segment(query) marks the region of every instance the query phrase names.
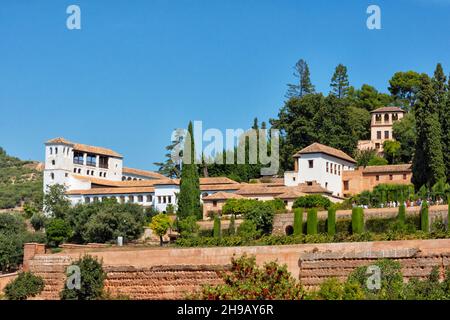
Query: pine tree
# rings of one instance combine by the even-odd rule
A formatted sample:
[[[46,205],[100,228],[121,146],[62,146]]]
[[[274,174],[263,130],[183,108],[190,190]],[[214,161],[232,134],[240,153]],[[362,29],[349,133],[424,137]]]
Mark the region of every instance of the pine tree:
[[[189,124],[184,146],[183,153],[188,153],[183,155],[183,159],[180,184],[180,192],[178,198],[178,206],[177,215],[179,219],[182,219],[191,216],[195,216],[200,217],[201,213],[200,207],[200,194],[198,168],[195,162],[196,156],[192,121]]]
[[[413,162],[413,182],[417,190],[425,184],[430,187],[445,176],[445,168],[441,142],[441,129],[437,107],[435,91],[433,87],[433,83],[427,75],[423,75],[415,106],[416,128],[416,141],[415,152]]]
[[[165,154],[166,160],[165,162],[156,162],[153,164],[159,167],[158,172],[170,178],[180,178],[181,170],[181,160],[182,152],[176,153],[176,149],[182,142],[182,135],[180,130],[176,130],[174,137],[170,145],[166,146],[167,154]]]
[[[305,60],[300,59],[294,67],[294,74],[293,72],[294,77],[298,78],[298,84],[288,84],[288,90],[286,94],[286,98],[301,97],[307,94],[314,93],[315,89],[310,80],[310,75],[309,68]]]
[[[349,82],[348,78],[347,69],[344,65],[340,64],[336,67],[336,68],[332,78],[330,86],[332,89],[330,93],[330,94],[334,95],[339,98],[343,98],[347,96],[349,91]]]

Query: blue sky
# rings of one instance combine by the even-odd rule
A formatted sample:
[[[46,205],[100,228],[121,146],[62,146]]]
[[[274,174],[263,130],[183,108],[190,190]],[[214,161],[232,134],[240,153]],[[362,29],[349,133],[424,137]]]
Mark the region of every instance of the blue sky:
[[[446,72],[450,72],[450,0],[343,1],[255,0],[153,0],[146,1],[64,0],[27,1],[22,0],[3,0],[0,5],[0,145],[13,155],[26,159],[43,160],[43,142],[59,135],[76,142],[109,147],[125,155],[125,165],[146,169],[154,169],[153,162],[162,160],[173,129],[186,126],[189,120],[202,120],[204,128],[249,128],[254,117],[266,121],[276,115],[283,102],[287,83],[292,81],[292,67],[299,58],[304,58],[309,64],[313,83],[319,91],[328,92],[330,79],[336,65],[341,62],[348,67],[351,84],[358,87],[367,82],[381,91],[387,92],[388,81],[394,72],[410,70],[431,73],[437,62],[443,63]],[[371,4],[380,5],[382,12],[382,30],[367,30],[366,25],[366,8]],[[81,30],[67,30],[66,25],[66,7],[75,3],[81,7]]]

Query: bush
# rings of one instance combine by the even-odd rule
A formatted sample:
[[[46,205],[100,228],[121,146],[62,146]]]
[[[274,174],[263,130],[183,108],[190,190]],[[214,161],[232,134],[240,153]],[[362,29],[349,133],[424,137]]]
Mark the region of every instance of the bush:
[[[36,232],[40,230],[44,227],[46,222],[46,218],[42,213],[38,212],[36,213],[34,213],[30,220],[30,222]]]
[[[276,214],[285,213],[287,212],[285,203],[284,202],[282,199],[278,199],[278,198],[276,199],[267,201],[267,203],[271,204],[273,207]]]
[[[359,207],[356,207],[352,209],[352,233],[355,234],[359,234],[364,232],[364,213],[363,208]]]
[[[199,231],[199,227],[197,223],[197,217],[195,216],[189,216],[189,217],[179,220],[177,220],[176,225],[177,228],[179,233],[180,233],[181,237],[185,238],[189,237],[193,237],[197,235]]]
[[[422,204],[421,211],[420,209],[420,214],[421,220],[420,218],[421,226],[421,230],[425,232],[429,232],[429,212],[428,205],[427,201],[423,201]]]
[[[220,217],[216,216],[214,219],[213,234],[214,237],[220,239],[222,237],[221,226],[221,221]]]
[[[244,216],[245,219],[253,221],[256,225],[257,230],[265,234],[271,234],[273,225],[273,220],[275,213],[275,211],[272,205],[263,201],[257,201],[252,207]]]
[[[329,210],[328,208],[327,225],[327,231],[328,235],[333,236],[335,235],[336,231],[336,209],[334,208],[330,208]]]
[[[404,204],[405,203],[401,203],[400,207],[399,205],[398,217],[398,221],[402,222],[403,223],[407,222],[406,221],[406,208]]]
[[[80,268],[80,273],[81,285],[79,289],[75,288],[71,289],[67,288],[67,280],[63,290],[60,295],[62,300],[97,300],[102,298],[104,293],[103,289],[104,287],[104,281],[106,278],[106,272],[102,268],[102,263],[93,257],[88,255],[87,255],[82,258],[73,264]]]
[[[248,257],[244,255],[238,258],[233,257],[231,263],[231,271],[222,274],[224,283],[216,286],[204,285],[199,293],[190,298],[205,300],[298,300],[303,298],[305,294],[300,284],[291,275],[287,270],[286,264],[281,266],[274,262],[267,263],[260,269],[256,264],[256,260],[254,256]]]
[[[294,236],[297,236],[303,234],[303,208],[295,208],[294,211],[294,233],[293,231]]]
[[[4,290],[6,297],[10,300],[25,300],[30,297],[33,297],[41,293],[44,288],[44,282],[42,278],[33,274],[29,272],[21,272],[18,277],[8,284],[6,286]]]
[[[293,208],[322,208],[327,209],[332,205],[331,201],[327,198],[323,196],[319,195],[305,195],[307,196],[300,197],[296,199],[293,205]]]
[[[307,213],[307,234],[309,235],[313,235],[317,234],[318,230],[318,224],[317,213],[317,209],[313,208],[311,209],[309,209]]]
[[[252,240],[255,239],[261,235],[261,232],[258,230],[255,222],[251,220],[244,220],[239,226],[237,232],[237,234],[241,237],[246,241]]]
[[[71,236],[72,232],[71,228],[65,220],[57,218],[51,219],[46,227],[46,233],[48,244],[53,247],[57,247],[58,246],[65,241]]]

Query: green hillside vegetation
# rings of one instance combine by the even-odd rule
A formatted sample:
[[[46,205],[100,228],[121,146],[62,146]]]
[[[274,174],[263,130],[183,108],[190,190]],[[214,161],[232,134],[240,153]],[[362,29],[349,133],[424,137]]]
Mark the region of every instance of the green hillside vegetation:
[[[4,149],[0,147],[0,209],[8,209],[20,206],[26,203],[30,203],[37,207],[41,206],[43,194],[42,187],[43,179],[42,172],[38,171],[34,162],[28,161],[23,161],[15,157],[9,156]]]

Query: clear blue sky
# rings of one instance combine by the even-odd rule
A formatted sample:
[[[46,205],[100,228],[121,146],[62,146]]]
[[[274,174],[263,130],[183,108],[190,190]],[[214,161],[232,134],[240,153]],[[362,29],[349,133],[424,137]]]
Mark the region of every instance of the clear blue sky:
[[[446,72],[450,72],[450,0],[343,1],[257,0],[113,0],[47,0],[43,1],[3,0],[0,4],[0,145],[13,155],[26,159],[43,160],[43,143],[48,139],[60,136],[82,143],[109,147],[125,155],[125,165],[146,169],[154,169],[153,162],[162,160],[173,128],[186,127],[189,120],[202,120],[207,128],[249,128],[255,116],[264,121],[275,116],[283,102],[287,83],[292,81],[292,67],[300,57],[309,63],[313,83],[319,91],[328,92],[330,78],[336,65],[341,62],[348,67],[351,85],[359,87],[366,82],[385,92],[393,72],[410,70],[431,73],[437,62],[443,63]],[[366,28],[366,9],[369,4],[378,4],[382,11],[382,30],[371,31]],[[81,7],[82,29],[70,31],[66,27],[66,7],[74,3]]]

